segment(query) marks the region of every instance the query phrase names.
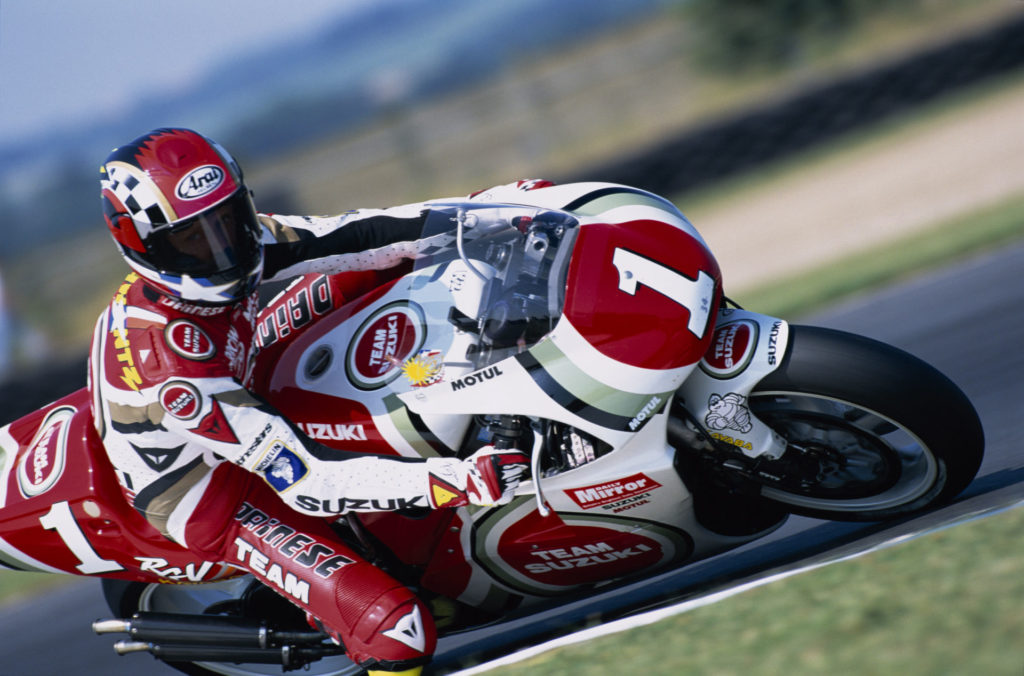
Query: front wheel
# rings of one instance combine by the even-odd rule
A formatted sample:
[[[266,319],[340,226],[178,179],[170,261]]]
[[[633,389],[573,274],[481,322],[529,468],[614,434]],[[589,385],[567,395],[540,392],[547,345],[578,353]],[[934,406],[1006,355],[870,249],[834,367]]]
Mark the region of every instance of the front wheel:
[[[962,391],[940,372],[914,356],[886,344],[844,332],[815,327],[791,325],[790,341],[780,367],[760,382],[749,396],[750,410],[789,442],[787,453],[761,476],[767,479],[761,490],[762,497],[781,504],[794,513],[833,520],[876,521],[912,513],[952,499],[972,481],[983,459],[984,435],[976,411]]]

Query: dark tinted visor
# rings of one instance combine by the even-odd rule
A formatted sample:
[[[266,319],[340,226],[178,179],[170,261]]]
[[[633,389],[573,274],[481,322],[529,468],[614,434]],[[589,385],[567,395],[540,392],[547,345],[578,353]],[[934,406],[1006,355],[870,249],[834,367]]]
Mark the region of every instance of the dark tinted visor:
[[[260,262],[259,224],[249,193],[243,190],[211,210],[150,234],[146,243],[154,262],[165,272],[197,278],[213,278],[228,272],[228,277],[245,276]]]

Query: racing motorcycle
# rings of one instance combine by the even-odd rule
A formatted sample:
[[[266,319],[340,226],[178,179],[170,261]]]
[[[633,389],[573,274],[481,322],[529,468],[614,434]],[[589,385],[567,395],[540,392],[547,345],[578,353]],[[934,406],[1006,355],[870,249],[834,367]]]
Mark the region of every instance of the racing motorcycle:
[[[384,503],[372,512],[349,511],[367,505],[299,498],[331,522],[340,539],[411,588],[433,609],[441,637],[498,622],[512,610],[522,614],[709,557],[772,533],[791,513],[841,521],[876,521],[905,516],[950,500],[969,484],[983,459],[983,433],[975,409],[956,385],[928,364],[894,347],[848,333],[800,325],[740,308],[724,297],[718,265],[694,228],[670,202],[644,191],[597,183],[545,189],[541,207],[468,200],[432,203],[423,236],[447,235],[413,264],[386,272],[301,277],[264,306],[259,318],[254,388],[312,439],[334,449],[411,456],[468,455],[484,444],[529,450],[532,469],[509,505],[432,510]],[[292,574],[272,576],[273,590],[226,563],[201,560],[161,536],[125,503],[91,420],[89,396],[84,388],[0,429],[0,560],[11,568],[101,577],[114,619],[95,623],[97,633],[128,633],[114,648],[120,653],[148,652],[188,673],[253,674],[305,668],[316,674],[355,673],[358,669],[286,599],[301,598],[307,582]],[[265,519],[257,505],[244,504],[236,517],[256,535]]]

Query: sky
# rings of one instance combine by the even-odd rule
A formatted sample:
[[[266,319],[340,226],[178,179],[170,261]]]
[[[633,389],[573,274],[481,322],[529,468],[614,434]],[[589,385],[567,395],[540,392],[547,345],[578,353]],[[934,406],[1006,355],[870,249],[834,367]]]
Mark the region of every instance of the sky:
[[[0,0],[0,145],[12,139],[40,134],[52,127],[69,127],[115,111],[143,93],[176,91],[217,62],[245,52],[250,46],[300,39],[327,21],[375,1],[369,0],[181,0]]]

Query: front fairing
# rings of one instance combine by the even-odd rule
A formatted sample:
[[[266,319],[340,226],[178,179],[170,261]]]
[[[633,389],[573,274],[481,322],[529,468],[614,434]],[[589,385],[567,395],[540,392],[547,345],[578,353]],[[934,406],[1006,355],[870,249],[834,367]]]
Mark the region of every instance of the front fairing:
[[[439,424],[444,416],[505,414],[555,420],[587,431],[617,447],[637,429],[629,424],[652,400],[651,395],[623,392],[588,375],[565,354],[569,348],[552,339],[555,334],[569,332],[563,314],[570,263],[581,227],[575,216],[563,211],[508,205],[457,203],[432,206],[423,235],[429,239],[445,233],[449,236],[416,263],[414,272],[407,280],[405,295],[425,326],[426,340],[398,367],[402,374],[389,384],[409,410]],[[595,407],[559,383],[570,382],[573,390],[587,390],[587,400],[601,399],[606,406]]]
[[[428,219],[427,236],[449,232],[448,243],[418,262],[414,279],[409,283],[408,299],[423,312],[432,346],[449,345],[444,354],[427,348],[401,365],[407,379],[399,398],[417,415],[474,414],[507,414],[554,420],[587,432],[616,449],[631,438],[661,410],[706,349],[720,288],[718,268],[702,244],[678,227],[647,219],[612,225],[556,210],[466,203],[436,206]],[[637,260],[657,255],[682,268],[694,267],[674,298],[645,288],[620,291],[621,279],[633,275],[621,260],[621,251],[638,251]]]

